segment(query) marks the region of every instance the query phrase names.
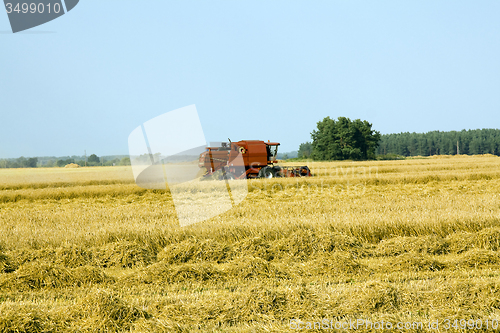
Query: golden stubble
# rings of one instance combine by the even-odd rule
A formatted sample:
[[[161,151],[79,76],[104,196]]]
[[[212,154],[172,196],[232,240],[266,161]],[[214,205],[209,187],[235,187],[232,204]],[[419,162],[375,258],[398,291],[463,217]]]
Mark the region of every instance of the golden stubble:
[[[433,319],[499,319],[500,217],[500,158],[491,156],[408,159],[400,161],[340,162],[306,162],[315,177],[262,180],[248,180],[248,197],[233,209],[202,223],[180,228],[169,191],[147,190],[135,186],[130,167],[102,167],[67,169],[0,169],[0,295],[0,331],[60,332],[75,331],[171,331],[280,332],[289,330],[289,319],[354,319],[426,322]]]

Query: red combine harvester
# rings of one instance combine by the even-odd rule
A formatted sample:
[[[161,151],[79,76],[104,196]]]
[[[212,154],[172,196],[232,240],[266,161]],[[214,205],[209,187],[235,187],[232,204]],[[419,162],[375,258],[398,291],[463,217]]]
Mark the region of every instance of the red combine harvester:
[[[244,140],[232,143],[230,140],[228,143],[223,142],[220,147],[208,147],[206,151],[201,154],[199,160],[199,167],[206,169],[205,177],[211,176],[215,173],[219,172],[221,179],[235,179],[250,178],[298,177],[308,177],[312,176],[310,169],[306,166],[278,166],[276,158],[278,147],[281,143],[271,142],[266,142],[258,140]]]

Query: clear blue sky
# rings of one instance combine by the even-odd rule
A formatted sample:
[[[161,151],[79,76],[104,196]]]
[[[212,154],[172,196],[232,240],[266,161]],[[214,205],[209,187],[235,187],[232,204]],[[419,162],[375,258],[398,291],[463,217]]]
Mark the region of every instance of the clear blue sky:
[[[7,13],[0,14],[0,157],[82,155],[84,151],[98,155],[127,154],[127,135],[143,122],[168,111],[195,103],[208,141],[260,139],[282,142],[281,152],[296,150],[299,144],[308,140],[317,122],[327,116],[334,118],[342,116],[367,120],[382,133],[440,131],[500,127],[500,1],[220,1],[98,1],[82,0],[71,12],[53,21],[23,33],[11,34]]]

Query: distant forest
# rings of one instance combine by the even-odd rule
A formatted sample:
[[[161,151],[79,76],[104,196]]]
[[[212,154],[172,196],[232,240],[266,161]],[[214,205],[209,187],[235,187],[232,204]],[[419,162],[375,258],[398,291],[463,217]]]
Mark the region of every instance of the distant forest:
[[[470,155],[481,154],[491,154],[500,156],[500,129],[478,129],[476,130],[468,130],[444,132],[436,131],[425,133],[408,133],[390,134],[382,135],[377,150],[377,155],[388,155],[393,154],[405,156],[418,156],[447,155],[466,154]]]
[[[0,168],[25,168],[48,167],[63,167],[68,164],[77,164],[80,166],[103,166],[126,165],[130,165],[130,160],[128,155],[121,155],[103,156],[99,157],[92,153],[89,157],[81,156],[49,157],[33,157],[27,158],[22,156],[18,158],[0,159]]]

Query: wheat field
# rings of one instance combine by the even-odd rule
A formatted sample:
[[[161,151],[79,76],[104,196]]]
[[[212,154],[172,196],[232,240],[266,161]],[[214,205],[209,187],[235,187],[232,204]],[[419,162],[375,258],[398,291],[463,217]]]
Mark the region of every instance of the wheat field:
[[[0,332],[269,332],[345,330],[344,324],[360,323],[356,332],[381,331],[380,326],[391,324],[393,330],[406,332],[499,331],[500,313],[500,157],[487,155],[420,158],[391,161],[307,163],[315,177],[248,180],[248,197],[232,210],[204,222],[180,228],[170,192],[136,187],[130,167],[109,167],[30,169],[0,169]]]

